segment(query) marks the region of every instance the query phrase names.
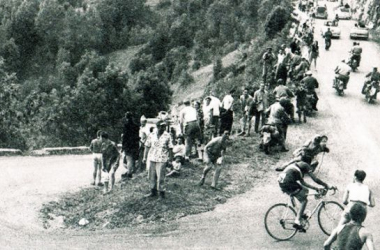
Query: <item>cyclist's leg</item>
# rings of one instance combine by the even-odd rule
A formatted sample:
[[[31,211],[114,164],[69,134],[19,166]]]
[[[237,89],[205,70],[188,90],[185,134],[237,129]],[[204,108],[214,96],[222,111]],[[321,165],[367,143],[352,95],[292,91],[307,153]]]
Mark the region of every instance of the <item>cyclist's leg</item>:
[[[297,213],[297,218],[296,216],[295,224],[299,225],[302,223],[300,223],[302,215],[303,215],[307,205],[308,199],[307,201],[308,189],[304,187],[302,187],[300,191],[296,194],[294,196],[300,203],[300,207]]]

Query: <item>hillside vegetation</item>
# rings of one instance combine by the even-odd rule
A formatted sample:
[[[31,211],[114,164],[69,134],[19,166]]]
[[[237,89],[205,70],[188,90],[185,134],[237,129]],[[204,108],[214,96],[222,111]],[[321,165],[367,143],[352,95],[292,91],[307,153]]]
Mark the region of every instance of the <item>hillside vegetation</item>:
[[[276,45],[285,41],[292,8],[289,2],[280,0],[171,0],[149,1],[149,5],[143,0],[12,0],[0,0],[0,100],[2,108],[0,119],[0,147],[14,147],[22,149],[32,149],[47,146],[73,146],[87,144],[99,128],[109,131],[113,140],[118,140],[124,111],[133,110],[137,117],[141,115],[154,116],[160,110],[167,110],[172,100],[172,90],[174,85],[180,88],[195,84],[191,72],[211,63],[216,64],[222,56],[244,44],[253,43],[247,54],[246,65],[243,71],[236,70],[236,65],[214,71],[213,80],[205,90],[212,88],[220,93],[229,87],[253,84],[259,75],[259,60],[266,45]],[[139,48],[131,54],[128,69],[122,62],[110,63],[110,56],[118,57],[117,51],[132,48]]]

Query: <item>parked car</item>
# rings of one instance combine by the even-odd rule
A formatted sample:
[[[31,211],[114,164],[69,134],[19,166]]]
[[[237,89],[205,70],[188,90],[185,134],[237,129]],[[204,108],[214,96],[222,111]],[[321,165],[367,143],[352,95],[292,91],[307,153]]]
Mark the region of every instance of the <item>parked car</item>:
[[[368,40],[369,38],[369,30],[364,24],[360,24],[356,23],[354,27],[350,30],[350,38],[353,39],[363,39]]]
[[[325,21],[324,24],[321,29],[321,35],[323,36],[326,32],[329,27],[330,29],[330,30],[332,33],[332,37],[335,38],[340,38],[341,31],[339,27],[338,26],[338,22],[331,20],[327,21]]]
[[[319,5],[314,8],[313,17],[317,18],[326,19],[328,18],[328,14],[326,5]]]
[[[344,19],[348,20],[352,18],[351,9],[349,8],[347,8],[343,6],[341,7],[339,7],[335,12],[335,16],[338,16],[340,20],[343,19]]]

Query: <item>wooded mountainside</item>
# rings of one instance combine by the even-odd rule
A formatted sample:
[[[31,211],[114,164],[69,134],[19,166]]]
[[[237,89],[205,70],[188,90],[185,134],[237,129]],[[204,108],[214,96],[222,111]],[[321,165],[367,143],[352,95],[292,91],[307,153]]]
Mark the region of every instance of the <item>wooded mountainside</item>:
[[[118,141],[121,130],[121,120],[126,110],[132,110],[138,118],[142,113],[149,117],[155,116],[159,110],[167,110],[171,102],[171,84],[185,85],[194,83],[190,73],[232,51],[241,45],[255,41],[252,53],[248,54],[247,67],[244,72],[233,72],[236,79],[235,85],[243,85],[245,81],[259,75],[259,59],[266,44],[277,44],[286,40],[292,6],[287,0],[161,0],[153,7],[142,0],[0,0],[0,103],[1,107],[0,126],[0,147],[13,147],[23,149],[32,149],[47,146],[71,146],[88,144],[98,130],[103,129],[111,133],[111,139]],[[112,64],[108,55],[112,52],[126,49],[137,45],[141,48],[130,62],[128,70],[122,70]],[[213,86],[218,87],[223,79],[223,74],[214,80]]]

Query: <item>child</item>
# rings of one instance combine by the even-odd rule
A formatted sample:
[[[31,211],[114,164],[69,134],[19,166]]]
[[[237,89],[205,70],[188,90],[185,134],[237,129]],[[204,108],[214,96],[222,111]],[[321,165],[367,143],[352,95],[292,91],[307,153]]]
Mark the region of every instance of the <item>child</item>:
[[[349,222],[351,219],[349,212],[351,208],[354,204],[359,204],[367,210],[367,206],[374,207],[375,205],[374,196],[373,198],[372,192],[367,185],[363,184],[364,178],[365,180],[366,175],[365,171],[361,170],[356,170],[354,176],[353,182],[348,185],[345,191],[343,198],[343,205],[347,205],[342,215],[339,225],[343,225]]]
[[[171,176],[175,174],[179,174],[180,172],[181,167],[184,161],[185,157],[186,148],[184,144],[184,139],[182,135],[179,135],[177,138],[177,146],[176,144],[173,148],[174,161],[172,163],[172,169],[169,169],[169,173],[165,176]]]
[[[101,132],[102,148],[101,146],[102,153],[103,165],[103,169],[102,169],[105,175],[104,182],[104,194],[106,194],[112,191],[115,181],[115,173],[119,166],[120,154],[115,143],[109,139],[109,135],[105,132]],[[109,181],[110,183],[111,181],[110,186],[109,185]]]
[[[102,131],[100,129],[97,133],[97,138],[92,140],[89,148],[90,150],[93,154],[93,163],[94,167],[93,178],[93,182],[91,182],[91,185],[95,185],[96,183],[96,177],[98,177],[98,186],[103,186],[103,184],[101,183],[101,179],[102,159],[101,148],[102,142],[100,136]]]

